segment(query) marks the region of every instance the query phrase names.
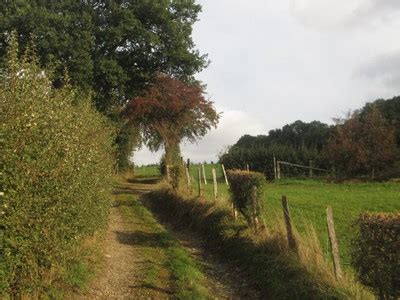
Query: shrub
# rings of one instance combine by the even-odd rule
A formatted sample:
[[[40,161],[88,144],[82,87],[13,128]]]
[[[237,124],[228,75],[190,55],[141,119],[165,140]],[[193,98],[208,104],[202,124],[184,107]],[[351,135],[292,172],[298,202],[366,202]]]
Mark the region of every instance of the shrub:
[[[257,226],[257,220],[261,214],[263,195],[264,185],[266,180],[262,173],[254,172],[249,172],[237,170],[228,170],[227,174],[230,186],[231,199],[236,209],[243,215],[250,226]]]
[[[92,108],[88,99],[84,99],[66,82],[62,89],[54,89],[49,75],[40,69],[31,50],[27,50],[23,59],[18,59],[17,43],[12,38],[8,56],[8,66],[1,79],[0,94],[0,123],[2,127],[1,149],[0,210],[0,295],[9,294],[16,297],[29,293],[37,295],[57,286],[65,275],[68,264],[73,260],[74,250],[88,236],[92,234],[105,222],[110,204],[111,185],[113,164],[112,131],[103,117]]]
[[[366,213],[361,215],[358,221],[360,231],[357,239],[354,244],[355,245],[352,257],[353,264],[358,273],[361,282],[366,285],[372,287],[380,299],[397,299],[400,295],[400,213],[391,214],[389,213]]]

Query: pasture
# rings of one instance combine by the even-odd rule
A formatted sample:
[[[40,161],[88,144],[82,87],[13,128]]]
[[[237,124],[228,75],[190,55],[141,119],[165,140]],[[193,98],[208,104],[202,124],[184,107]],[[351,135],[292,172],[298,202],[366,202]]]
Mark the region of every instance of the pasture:
[[[264,221],[268,227],[273,227],[277,217],[282,218],[281,195],[287,196],[294,225],[300,234],[304,233],[309,224],[312,224],[316,231],[326,258],[330,260],[328,239],[326,227],[326,208],[329,204],[333,209],[336,233],[338,239],[340,254],[343,266],[349,265],[352,239],[356,233],[356,227],[355,223],[359,214],[367,211],[374,212],[391,212],[400,211],[400,183],[357,183],[339,184],[313,180],[284,179],[278,182],[267,182],[265,190],[264,215]],[[219,201],[221,205],[228,205],[229,191],[224,180],[220,164],[206,164],[205,169],[207,181],[207,185],[202,182],[204,196],[209,201],[213,201],[212,168],[217,170]],[[197,187],[198,169],[202,166],[197,164],[190,167],[190,173],[192,180],[192,194],[197,196]],[[146,167],[146,172],[141,168],[137,168],[140,175],[149,174],[157,174],[153,167]]]

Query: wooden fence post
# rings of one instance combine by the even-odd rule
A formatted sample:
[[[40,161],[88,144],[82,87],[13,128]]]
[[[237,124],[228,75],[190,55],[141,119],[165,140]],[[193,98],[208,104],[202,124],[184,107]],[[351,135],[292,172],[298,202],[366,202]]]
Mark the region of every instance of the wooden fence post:
[[[187,167],[190,172],[190,158],[188,158],[187,161]]]
[[[258,229],[259,222],[258,218],[257,203],[257,187],[255,186],[253,186],[251,192],[252,201],[253,209],[253,218],[254,228],[256,232]]]
[[[229,184],[227,177],[225,168],[223,164],[221,165],[225,181],[228,186]]]
[[[338,245],[335,232],[333,216],[332,207],[328,206],[326,210],[327,218],[327,222],[328,234],[330,242],[335,274],[337,280],[341,280],[343,276],[340,264],[340,260],[339,251]]]
[[[201,182],[202,180],[201,175],[201,171],[199,167],[198,169],[198,196],[201,197],[202,195],[202,189]]]
[[[293,232],[291,219],[288,202],[286,196],[282,196],[282,204],[283,208],[284,216],[287,232],[288,244],[290,248],[296,251],[297,251],[297,246],[296,241],[293,235]]]
[[[246,164],[246,171],[249,172],[249,164]]]
[[[202,164],[201,166],[202,168],[202,172],[205,186],[207,183],[207,182],[205,170],[204,164]]]
[[[276,162],[276,158],[274,154],[273,159],[274,174],[274,179],[277,180],[277,171]]]
[[[232,207],[231,205],[233,215],[235,219],[236,220],[237,220],[238,214],[238,212],[237,211],[234,203],[232,203]]]
[[[277,161],[277,177],[279,181],[281,178],[281,172],[280,165],[280,161]]]
[[[169,184],[171,180],[170,175],[170,166],[168,165],[166,165],[166,171],[167,181]]]
[[[216,173],[216,172],[214,168],[212,169],[213,183],[214,198],[214,202],[216,203],[218,196],[218,189]]]
[[[190,193],[191,193],[192,189],[191,188],[191,181],[189,171],[189,167],[187,167],[189,166],[185,167],[186,176],[187,180],[187,186]]]
[[[312,161],[313,160],[309,160],[309,168],[310,166],[309,173],[309,177],[312,178],[313,176]]]

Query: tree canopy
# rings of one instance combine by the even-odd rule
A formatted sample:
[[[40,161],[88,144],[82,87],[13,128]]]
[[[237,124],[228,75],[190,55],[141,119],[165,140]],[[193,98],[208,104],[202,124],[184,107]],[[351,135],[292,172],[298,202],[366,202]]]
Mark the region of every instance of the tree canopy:
[[[371,174],[372,179],[375,177],[377,172],[381,171],[396,160],[397,156],[395,129],[384,117],[378,106],[374,105],[368,111],[363,114],[356,112],[343,124],[337,126],[333,135],[326,147],[326,151],[333,164],[340,173],[353,177],[359,174]]]
[[[122,114],[128,119],[130,124],[136,124],[140,126],[144,139],[151,150],[157,150],[162,146],[166,147],[166,152],[171,147],[177,146],[184,138],[192,142],[206,134],[208,130],[217,125],[219,119],[219,115],[213,106],[213,102],[205,99],[204,94],[203,87],[197,83],[186,84],[176,79],[164,74],[158,74],[154,82],[144,95],[135,98],[130,101]]]
[[[34,38],[41,64],[58,63],[58,79],[60,79],[64,68],[68,69],[73,84],[95,92],[96,107],[107,114],[114,106],[118,106],[139,95],[146,87],[157,71],[172,75],[187,83],[194,80],[193,75],[203,69],[208,63],[206,56],[201,54],[196,49],[191,37],[192,27],[202,7],[193,0],[149,1],[123,0],[83,0],[73,1],[67,0],[51,1],[37,0],[31,1],[17,0],[15,1],[1,1],[0,6],[0,58],[4,61],[7,40],[12,30],[17,30],[20,47],[24,49],[29,42],[31,34]],[[61,84],[56,78],[55,84]]]
[[[294,122],[286,125],[279,129],[276,129],[269,131],[268,135],[261,135],[254,137],[249,135],[245,135],[240,138],[234,146],[237,147],[264,147],[276,144],[288,145],[297,148],[301,148],[301,147],[321,149],[328,139],[331,127],[328,125],[318,121],[313,121],[309,123],[298,120]]]

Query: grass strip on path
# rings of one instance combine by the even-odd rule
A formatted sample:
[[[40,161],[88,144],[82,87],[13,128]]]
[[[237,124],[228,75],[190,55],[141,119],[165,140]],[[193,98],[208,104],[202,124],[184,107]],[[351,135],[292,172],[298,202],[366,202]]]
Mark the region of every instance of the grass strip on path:
[[[149,263],[143,275],[142,287],[150,289],[160,289],[159,287],[165,284],[165,273],[168,272],[170,293],[175,297],[179,299],[206,299],[210,298],[205,278],[196,262],[190,257],[186,251],[170,233],[166,230],[156,221],[152,215],[141,203],[138,196],[127,192],[118,196],[118,208],[126,221],[132,221],[132,229],[134,229],[131,235],[132,243],[141,246],[142,253],[144,257]]]

